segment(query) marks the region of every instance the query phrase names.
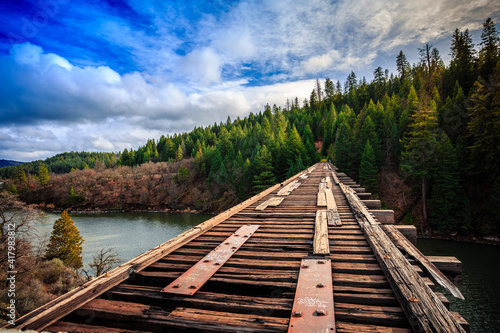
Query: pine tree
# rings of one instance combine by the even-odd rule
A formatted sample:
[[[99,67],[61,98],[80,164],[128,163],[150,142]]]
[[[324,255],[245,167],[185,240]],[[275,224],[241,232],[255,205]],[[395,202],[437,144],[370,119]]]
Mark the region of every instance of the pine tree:
[[[254,193],[259,193],[264,190],[271,186],[275,184],[275,178],[273,172],[272,161],[272,157],[265,144],[257,153],[255,157],[253,164],[253,171],[254,175],[253,180],[253,185]]]
[[[41,186],[47,186],[50,180],[50,177],[49,172],[46,165],[43,162],[39,167],[39,171],[38,180]]]
[[[500,173],[500,137],[500,61],[496,68],[490,84],[485,83],[478,81],[475,82],[473,91],[470,99],[471,103],[470,112],[471,119],[468,124],[468,128],[473,141],[472,145],[470,148],[477,167],[486,172]]]
[[[401,167],[406,174],[421,178],[421,183],[423,210],[423,218],[427,222],[427,178],[429,171],[429,161],[433,158],[435,151],[435,147],[437,132],[437,120],[435,108],[435,104],[432,100],[430,108],[420,109],[412,116],[412,122],[410,126],[413,129],[405,136],[404,149],[402,157]]]
[[[289,167],[296,161],[299,156],[302,156],[305,150],[300,136],[295,126],[295,124],[288,133],[286,140],[286,147],[285,156]]]
[[[73,220],[69,216],[66,211],[62,211],[61,218],[55,221],[49,243],[47,248],[47,252],[46,256],[49,260],[54,258],[58,258],[67,266],[75,269],[79,269],[83,266],[82,259],[82,246],[83,240],[78,229],[75,225]]]
[[[458,163],[458,157],[454,148],[450,140],[446,134],[442,133],[439,137],[436,145],[435,160],[430,163],[429,181],[431,190],[429,200],[429,221],[433,229],[443,231],[452,231],[459,230],[464,232],[470,229],[470,216],[468,212],[468,201],[464,191],[460,183],[460,171]]]
[[[400,81],[402,82],[406,80],[408,78],[410,70],[410,65],[405,55],[402,50],[401,50],[396,59],[397,69],[398,72],[400,76]]]
[[[15,175],[14,177],[19,187],[22,188],[26,186],[27,184],[27,178],[26,173],[22,164],[21,164],[17,166],[16,167]]]
[[[344,116],[342,119],[338,128],[335,142],[334,151],[335,164],[339,169],[339,170],[344,172],[349,171],[351,164],[351,158],[352,152],[351,148],[352,144],[352,137],[351,128],[348,123]]]
[[[500,58],[500,39],[494,23],[490,17],[483,24],[483,28],[481,36],[481,49],[479,53],[479,73],[484,80],[488,80],[493,73],[495,67]]]
[[[361,159],[359,174],[360,180],[361,185],[365,186],[371,193],[378,193],[379,190],[378,185],[378,173],[375,153],[373,148],[370,143],[370,140],[367,140],[363,152]]]
[[[176,155],[176,159],[177,161],[181,161],[183,157],[183,151],[181,145],[179,145],[177,151]]]

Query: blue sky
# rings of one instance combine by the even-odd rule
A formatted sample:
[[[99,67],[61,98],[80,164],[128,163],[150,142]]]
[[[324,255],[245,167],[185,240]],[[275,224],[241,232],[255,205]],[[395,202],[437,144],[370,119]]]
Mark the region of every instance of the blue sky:
[[[144,144],[147,138],[153,138],[223,121],[230,115],[232,119],[261,111],[266,103],[284,105],[287,99],[309,97],[315,78],[344,81],[351,69],[360,77],[372,80],[374,69],[379,66],[394,72],[396,55],[403,49],[411,63],[418,61],[418,48],[429,42],[438,48],[444,60],[448,62],[451,34],[455,28],[471,30],[474,40],[478,45],[482,23],[490,16],[497,24],[500,18],[500,2],[491,0],[347,1],[168,1],[134,0],[125,1],[3,0],[0,5],[0,158],[27,161],[44,158],[65,151],[119,151]]]

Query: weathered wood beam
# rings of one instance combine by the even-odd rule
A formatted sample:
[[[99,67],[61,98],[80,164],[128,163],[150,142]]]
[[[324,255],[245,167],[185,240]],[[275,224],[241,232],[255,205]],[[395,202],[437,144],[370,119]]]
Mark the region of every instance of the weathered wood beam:
[[[368,209],[381,209],[381,201],[379,200],[362,200],[362,201]]]
[[[372,213],[375,218],[382,224],[394,224],[394,211],[392,210],[374,210],[370,209],[369,212]]]
[[[393,226],[389,225],[385,225],[383,228],[390,239],[399,247],[403,249],[410,256],[414,259],[418,261],[431,276],[434,281],[449,291],[454,297],[459,298],[463,300],[464,298],[462,294],[458,288],[424,255],[405,237]]]
[[[414,270],[412,266],[406,259],[370,214],[366,208],[360,201],[353,190],[346,186],[340,183],[341,188],[350,204],[356,218],[360,226],[376,256],[390,284],[414,331],[419,332],[465,332],[463,329],[424,281]]]
[[[315,226],[315,230],[313,242],[313,253],[316,254],[325,255],[330,253],[328,237],[328,232],[327,215],[326,210],[318,210],[316,214]]]

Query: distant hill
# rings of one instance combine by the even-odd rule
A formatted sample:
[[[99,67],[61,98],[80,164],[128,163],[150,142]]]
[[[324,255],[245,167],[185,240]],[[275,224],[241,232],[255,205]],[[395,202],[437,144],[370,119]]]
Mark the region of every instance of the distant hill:
[[[8,160],[0,159],[0,168],[9,166],[13,166],[21,164],[23,164],[23,162],[16,161],[10,160]]]

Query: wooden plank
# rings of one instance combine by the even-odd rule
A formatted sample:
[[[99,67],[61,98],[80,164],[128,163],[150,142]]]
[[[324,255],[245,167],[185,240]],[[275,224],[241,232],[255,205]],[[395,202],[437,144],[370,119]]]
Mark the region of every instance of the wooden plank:
[[[262,203],[255,208],[255,210],[264,210],[269,206],[275,207],[279,205],[284,199],[284,197],[273,197]]]
[[[426,284],[424,280],[416,273],[411,265],[373,218],[352,189],[340,183],[340,186],[351,206],[357,219],[371,246],[390,284],[414,331],[419,332],[465,332],[438,298]]]
[[[317,195],[317,206],[320,207],[325,207],[327,206],[326,195],[325,191],[322,190],[324,189],[320,189]]]
[[[431,276],[434,281],[446,289],[455,297],[463,300],[464,297],[458,288],[425,256],[398,230],[394,226],[390,225],[384,225],[383,229],[387,234],[392,241],[398,246],[404,249],[404,251],[414,259],[418,261]]]
[[[432,262],[438,269],[444,273],[449,273],[453,275],[458,275],[462,274],[462,262],[458,259],[456,257],[450,256],[426,256],[426,258]]]
[[[326,259],[302,259],[301,266],[297,283],[297,288],[293,305],[288,331],[289,333],[316,332],[335,332],[335,321],[333,291],[331,265],[330,260]]]
[[[326,212],[327,212],[327,222],[329,226],[341,226],[342,224],[342,223],[337,210],[328,209]]]
[[[278,191],[277,195],[280,196],[288,196],[293,190],[298,182],[296,181],[292,181],[294,182],[291,182]],[[299,184],[300,186],[300,183]]]
[[[313,254],[319,254],[324,255],[330,253],[328,237],[328,232],[327,217],[326,210],[318,210],[316,214],[315,227],[314,237],[313,242]]]
[[[335,199],[333,193],[331,189],[327,189],[325,192],[326,198],[326,205],[328,210],[337,210],[337,207]]]
[[[244,225],[208,254],[204,258],[199,261],[187,271],[161,291],[165,293],[171,293],[185,295],[193,295],[210,279],[255,232],[259,227],[261,225]]]
[[[42,330],[48,326],[122,282],[129,278],[134,273],[140,271],[154,262],[182,246],[228,218],[234,215],[270,194],[278,190],[282,185],[278,184],[249,199],[206,221],[151,250],[144,253],[126,263],[99,277],[80,286],[16,320],[15,324],[15,329],[23,329]],[[302,173],[299,173],[282,183],[286,185],[294,180]],[[5,327],[14,327],[11,324]]]

